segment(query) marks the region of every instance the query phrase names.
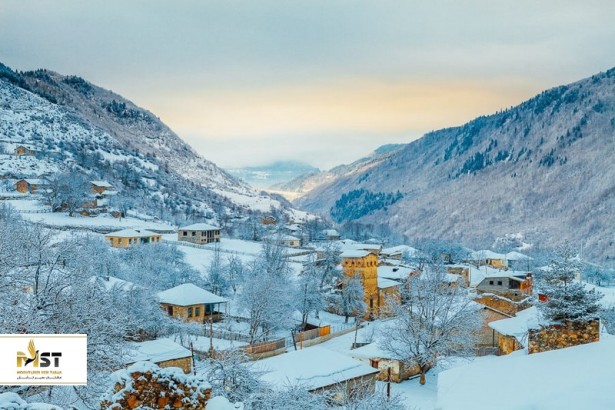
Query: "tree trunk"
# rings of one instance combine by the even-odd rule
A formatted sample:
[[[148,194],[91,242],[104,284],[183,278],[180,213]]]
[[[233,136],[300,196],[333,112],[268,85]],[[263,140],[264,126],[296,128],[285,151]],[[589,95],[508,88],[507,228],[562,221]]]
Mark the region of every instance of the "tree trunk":
[[[420,371],[420,383],[421,385],[425,385],[426,381],[425,372],[422,368]]]

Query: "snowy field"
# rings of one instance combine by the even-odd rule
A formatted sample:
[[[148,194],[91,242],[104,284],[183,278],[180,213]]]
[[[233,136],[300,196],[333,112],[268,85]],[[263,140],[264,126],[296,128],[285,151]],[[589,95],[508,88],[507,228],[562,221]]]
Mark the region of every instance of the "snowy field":
[[[71,217],[66,213],[46,213],[42,214],[32,213],[23,213],[21,217],[35,223],[39,223],[51,226],[66,228],[88,229],[106,231],[113,231],[130,228],[135,229],[144,229],[164,231],[171,231],[176,229],[172,226],[163,222],[156,222],[144,221],[129,217],[120,219],[107,215],[101,215],[94,217],[90,217],[78,215]]]

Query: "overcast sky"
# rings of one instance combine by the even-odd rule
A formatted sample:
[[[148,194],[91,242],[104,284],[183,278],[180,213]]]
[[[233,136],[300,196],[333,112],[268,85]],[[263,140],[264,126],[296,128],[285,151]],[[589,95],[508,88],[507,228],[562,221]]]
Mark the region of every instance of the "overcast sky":
[[[385,143],[410,141],[431,130],[460,124],[475,117],[514,105],[547,88],[577,80],[615,66],[615,1],[611,0],[377,0],[217,0],[139,0],[0,0],[0,62],[19,70],[46,68],[65,74],[75,74],[118,93],[155,113],[205,157],[225,167],[262,164],[276,159],[297,159],[324,168],[355,160]]]

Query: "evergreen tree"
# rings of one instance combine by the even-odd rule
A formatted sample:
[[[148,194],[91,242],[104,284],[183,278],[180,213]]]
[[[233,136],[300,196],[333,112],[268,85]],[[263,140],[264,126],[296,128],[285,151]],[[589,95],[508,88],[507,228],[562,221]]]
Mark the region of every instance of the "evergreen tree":
[[[581,270],[581,264],[568,245],[560,248],[543,273],[540,282],[540,289],[548,298],[547,303],[540,303],[538,306],[545,319],[553,321],[567,320],[572,321],[582,321],[596,318],[600,311],[599,300],[603,295],[586,289],[583,283],[575,279],[577,275]]]

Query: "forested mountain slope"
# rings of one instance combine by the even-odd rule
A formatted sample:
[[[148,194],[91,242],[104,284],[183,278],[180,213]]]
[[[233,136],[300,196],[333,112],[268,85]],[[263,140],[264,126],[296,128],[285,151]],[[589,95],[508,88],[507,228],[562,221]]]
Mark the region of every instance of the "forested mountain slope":
[[[535,245],[549,247],[568,240],[592,257],[602,259],[615,258],[615,239],[613,229],[615,225],[615,68],[575,83],[550,89],[516,107],[491,115],[479,117],[461,126],[432,132],[404,147],[371,168],[350,173],[334,179],[298,199],[295,204],[306,210],[332,215],[340,223],[351,221],[377,225],[383,224],[412,240],[418,238],[439,238],[460,241],[473,246],[487,245],[495,238],[510,233],[521,233]]]

